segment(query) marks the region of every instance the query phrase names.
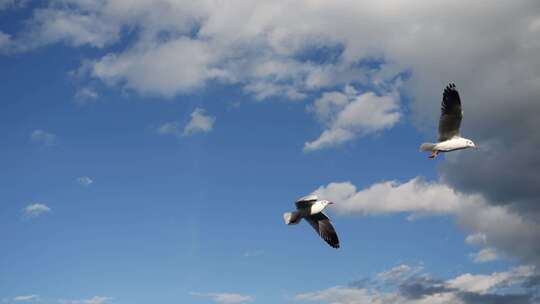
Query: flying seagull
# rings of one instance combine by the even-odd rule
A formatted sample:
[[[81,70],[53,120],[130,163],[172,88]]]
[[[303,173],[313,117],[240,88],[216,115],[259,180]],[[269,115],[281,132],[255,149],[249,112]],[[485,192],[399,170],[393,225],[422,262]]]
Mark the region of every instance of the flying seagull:
[[[284,213],[284,220],[287,225],[291,225],[298,224],[303,218],[311,225],[324,241],[326,241],[332,248],[339,248],[339,240],[335,230],[330,220],[322,211],[329,205],[334,203],[327,200],[321,200],[315,195],[308,195],[297,200],[295,203],[297,211]]]
[[[420,152],[429,151],[433,153],[428,158],[433,159],[441,152],[446,152],[470,148],[476,148],[474,142],[466,138],[460,137],[459,130],[463,115],[460,97],[455,85],[456,84],[450,83],[445,89],[443,93],[443,97],[441,105],[441,114],[439,122],[439,136],[438,143],[423,143],[420,147]]]

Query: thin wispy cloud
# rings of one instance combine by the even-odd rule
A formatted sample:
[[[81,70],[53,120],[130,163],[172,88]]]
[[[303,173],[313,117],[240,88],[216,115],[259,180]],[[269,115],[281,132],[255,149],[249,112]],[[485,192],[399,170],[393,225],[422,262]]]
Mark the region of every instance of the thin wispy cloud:
[[[31,141],[40,144],[47,146],[49,146],[54,145],[58,137],[54,134],[40,129],[36,129],[31,133],[30,138]]]
[[[243,257],[249,258],[252,257],[256,257],[264,255],[265,252],[262,250],[254,250],[250,251],[247,251],[243,253]]]
[[[189,293],[193,296],[204,297],[211,299],[214,303],[233,304],[237,304],[251,302],[255,300],[255,298],[251,296],[244,295],[236,293],[206,293],[193,292]]]
[[[406,264],[402,264],[383,272],[377,274],[377,279],[384,281],[398,281],[403,279],[409,276],[415,275],[422,271],[424,267],[418,266],[411,266]]]
[[[465,240],[466,243],[470,245],[485,245],[486,243],[486,235],[483,233],[476,233],[474,234],[468,235]]]
[[[41,216],[42,215],[51,212],[51,210],[47,205],[39,203],[33,203],[35,204],[30,204],[26,206],[23,210],[25,215],[28,217],[32,217],[32,218]]]
[[[22,8],[26,6],[30,0],[0,0],[0,10],[7,9],[13,9]]]
[[[158,135],[171,135],[180,136],[182,133],[180,128],[180,124],[177,122],[168,122],[159,126],[156,131]]]
[[[89,104],[95,102],[99,97],[99,93],[94,88],[87,86],[89,87],[83,87],[77,90],[75,94],[75,103],[82,106],[83,105]]]
[[[8,34],[1,31],[0,32],[0,54],[1,54],[8,51],[11,41],[11,36]]]
[[[479,252],[471,254],[470,257],[475,263],[482,263],[494,261],[499,259],[499,255],[495,249],[491,248],[487,247],[489,248],[484,248],[479,251]]]
[[[80,176],[82,177],[78,177],[76,180],[77,183],[82,186],[87,187],[94,183],[94,180],[91,178],[87,176]]]
[[[18,302],[28,302],[35,301],[39,300],[39,296],[37,295],[20,295],[22,296],[17,296],[13,298],[13,301]]]
[[[112,303],[113,297],[95,296],[93,297],[88,299],[70,300],[66,300],[64,299],[58,301],[62,304],[105,304]]]

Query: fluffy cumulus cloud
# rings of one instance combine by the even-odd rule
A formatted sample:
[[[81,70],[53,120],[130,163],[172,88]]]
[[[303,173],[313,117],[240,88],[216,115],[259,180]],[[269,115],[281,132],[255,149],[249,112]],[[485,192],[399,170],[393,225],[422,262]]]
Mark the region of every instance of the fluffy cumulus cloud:
[[[184,127],[183,134],[186,135],[191,135],[197,133],[206,133],[212,131],[215,120],[215,117],[210,116],[205,114],[205,110],[200,108],[196,108],[191,114],[191,118],[187,125]]]
[[[173,121],[165,123],[161,125],[157,128],[157,133],[161,135],[189,136],[198,133],[207,133],[211,131],[215,122],[215,117],[206,114],[205,110],[201,108],[196,108],[190,115],[190,119],[182,129],[180,122]]]
[[[360,94],[351,86],[347,86],[343,92],[329,92],[325,93],[318,99],[308,109],[316,115],[317,119],[327,126],[326,130],[314,141],[305,143],[304,147],[304,151],[311,151],[344,143],[358,137],[392,127],[400,119],[399,104],[399,97],[395,95],[389,95],[379,96],[372,92]]]
[[[280,95],[294,100],[304,98],[308,92],[351,82],[365,82],[369,77],[373,83],[382,81],[400,71],[393,68],[366,68],[359,64],[360,57],[354,59],[344,55],[353,31],[351,27],[338,35],[328,28],[328,24],[333,24],[338,32],[355,25],[336,20],[336,13],[350,5],[346,3],[326,4],[309,1],[293,4],[289,1],[277,2],[263,2],[235,1],[224,3],[217,1],[182,2],[169,0],[128,2],[116,0],[94,2],[82,0],[57,1],[51,0],[48,5],[35,9],[25,29],[18,33],[16,41],[19,50],[28,50],[39,46],[60,42],[76,47],[81,46],[105,48],[122,40],[122,33],[136,33],[135,38],[129,46],[89,61],[83,67],[89,76],[99,79],[108,84],[126,87],[142,93],[170,96],[189,92],[203,86],[209,81],[240,84],[246,92],[252,94],[259,100]],[[298,58],[306,49],[336,50],[336,55],[331,55],[326,62],[315,62]],[[381,57],[378,52],[364,53],[365,57]],[[364,8],[353,4],[352,9],[361,12]],[[304,26],[299,26],[294,20],[305,20]],[[345,19],[356,20],[351,14],[346,14]]]
[[[172,96],[180,92],[187,92],[200,87],[207,80],[226,77],[227,73],[216,66],[211,65],[218,61],[213,53],[215,51],[203,42],[189,38],[179,38],[179,39],[158,45],[146,46],[142,49],[136,49],[124,54],[110,54],[96,62],[92,67],[92,74],[109,84],[125,83],[125,86],[132,88],[143,93],[155,93],[167,96]]]
[[[32,47],[37,44],[48,44],[63,41],[72,46],[77,46],[88,45],[100,48],[117,39],[119,29],[115,24],[111,24],[103,21],[90,14],[79,14],[68,10],[46,9],[39,9],[34,11],[34,17],[32,20],[31,30],[24,39],[26,44],[21,47]]]
[[[384,304],[464,304],[503,303],[508,304],[537,303],[539,292],[529,283],[539,273],[534,266],[522,266],[513,268],[507,271],[488,274],[473,274],[467,273],[446,280],[434,278],[431,274],[419,271],[417,267],[406,265],[400,265],[395,268],[379,274],[373,278],[367,278],[362,285],[356,287],[352,284],[348,286],[337,286],[318,291],[302,293],[295,296],[296,300],[304,302],[351,304],[361,303]],[[395,273],[400,275],[388,277],[387,273]]]
[[[495,256],[494,249],[486,249],[492,247],[507,255],[517,257],[524,261],[540,265],[540,224],[531,218],[521,215],[507,206],[490,205],[483,196],[461,193],[440,182],[427,182],[420,178],[415,178],[407,182],[401,183],[390,181],[377,183],[359,191],[351,182],[331,183],[318,189],[314,192],[322,197],[337,202],[334,210],[345,215],[372,215],[394,213],[408,213],[410,219],[431,215],[445,215],[454,216],[461,227],[470,233],[466,240],[467,243],[481,246],[486,250],[476,257],[479,262],[493,260]]]
[[[51,211],[51,210],[47,205],[39,203],[34,203],[26,206],[23,211],[26,216],[31,217],[37,217],[46,213],[52,212]]]
[[[245,303],[254,301],[255,298],[251,296],[244,295],[236,293],[205,293],[191,292],[193,293],[189,293],[194,296],[205,297],[210,299],[214,302],[219,303],[230,304]]]

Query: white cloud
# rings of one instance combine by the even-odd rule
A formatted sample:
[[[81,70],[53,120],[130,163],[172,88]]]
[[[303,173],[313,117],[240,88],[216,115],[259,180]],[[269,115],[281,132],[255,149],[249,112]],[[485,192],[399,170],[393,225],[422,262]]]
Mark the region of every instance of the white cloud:
[[[52,145],[56,142],[57,136],[54,134],[43,130],[37,129],[32,132],[30,136],[31,141],[42,144],[48,146]]]
[[[377,303],[385,303],[384,299],[393,296],[389,295],[379,294],[373,294],[370,290],[365,289],[354,288],[350,287],[338,286],[319,291],[299,294],[295,296],[295,300],[304,301],[320,302],[336,304]]]
[[[253,251],[248,251],[244,252],[243,257],[249,258],[250,257],[257,257],[263,255],[265,252],[262,250],[251,250]]]
[[[91,185],[94,181],[90,177],[86,176],[81,176],[76,179],[76,182],[82,186],[84,186],[86,187]]]
[[[304,151],[311,151],[341,144],[357,137],[367,135],[391,127],[399,121],[400,117],[398,101],[398,97],[394,95],[390,94],[383,96],[379,96],[371,92],[358,94],[354,88],[347,86],[343,92],[334,92],[324,93],[321,98],[317,99],[312,106],[308,108],[327,128],[315,141],[305,143],[304,147]]]
[[[119,38],[120,24],[83,11],[79,11],[67,9],[45,8],[43,9],[35,9],[33,16],[28,25],[29,30],[16,40],[19,50],[26,50],[53,43],[64,42],[69,45],[76,47],[87,45],[94,47],[101,48],[115,41]]]
[[[213,125],[215,121],[215,117],[210,116],[205,114],[205,110],[200,108],[196,108],[191,114],[191,119],[188,123],[184,128],[183,133],[185,135],[191,135],[197,133],[205,133],[209,132],[213,129]]]
[[[484,92],[483,85],[492,81],[501,85],[510,80],[528,80],[518,86],[532,90],[539,75],[537,67],[530,62],[538,62],[539,11],[534,0],[496,5],[455,1],[450,5],[443,1],[386,2],[372,1],[279,1],[267,2],[229,1],[225,3],[210,1],[193,2],[168,0],[127,2],[120,0],[89,1],[83,0],[53,1],[48,7],[36,9],[28,27],[18,36],[34,38],[39,45],[62,41],[74,46],[88,45],[101,48],[122,41],[122,29],[134,36],[134,41],[125,48],[93,61],[92,75],[107,83],[131,88],[139,92],[170,96],[196,89],[213,79],[240,84],[260,98],[278,95],[300,98],[310,91],[329,88],[354,82],[376,84],[388,82],[396,73],[412,70],[410,91],[415,92],[414,107],[424,119],[432,120],[443,83],[451,79],[460,79],[474,94]],[[301,60],[305,50],[338,49],[329,60]],[[384,65],[359,67],[359,63],[381,59]],[[467,7],[468,14],[463,14],[463,7]],[[500,93],[505,86],[494,89]],[[452,50],[451,57],[443,55]]]
[[[449,287],[469,292],[485,293],[497,287],[503,286],[506,287],[522,282],[527,278],[531,276],[535,273],[535,267],[531,266],[520,266],[505,272],[496,272],[489,275],[473,275],[469,273],[461,275],[453,279],[447,281]]]
[[[471,254],[470,256],[476,264],[477,263],[482,263],[494,261],[500,258],[497,252],[494,248],[484,248],[479,251],[479,252]]]
[[[39,300],[39,296],[37,295],[25,295],[23,296],[17,296],[13,298],[13,301],[20,302],[34,301]]]
[[[420,178],[415,178],[405,183],[399,183],[391,181],[377,183],[359,191],[349,182],[333,183],[320,187],[314,192],[321,197],[336,202],[334,210],[343,215],[373,215],[391,213],[411,213],[410,220],[420,216],[435,215],[447,215],[454,216],[461,227],[473,235],[468,237],[467,242],[478,244],[487,247],[495,248],[506,255],[518,257],[527,262],[540,263],[537,253],[540,248],[540,235],[536,232],[540,230],[540,224],[528,218],[519,215],[505,206],[497,206],[489,205],[481,195],[474,195],[459,193],[444,183],[436,182],[427,182]]]
[[[424,273],[415,275],[393,277],[397,279],[387,283],[386,274],[391,273],[392,270],[379,273],[371,283],[363,287],[354,287],[336,286],[318,291],[296,294],[295,299],[299,301],[339,304],[358,304],[362,303],[381,304],[447,304],[494,303],[495,299],[499,303],[525,303],[521,300],[528,298],[528,294],[506,294],[500,291],[507,287],[519,288],[527,279],[532,277],[536,272],[535,268],[531,266],[519,266],[508,271],[489,274],[463,274],[448,280],[441,280],[435,279],[429,274]],[[407,265],[401,265],[406,270],[413,268]],[[523,297],[514,302],[516,295]]]
[[[401,280],[407,277],[418,274],[421,270],[422,272],[423,267],[419,266],[410,266],[406,264],[401,264],[389,270],[377,274],[377,278],[384,281],[396,281]]]
[[[486,235],[482,233],[475,233],[477,234],[472,234],[467,236],[465,240],[466,243],[472,245],[484,245],[486,242]]]
[[[177,122],[168,122],[163,124],[157,128],[157,133],[160,135],[181,135],[181,131],[179,127],[179,123]]]
[[[111,302],[113,298],[109,297],[97,296],[93,297],[89,299],[71,300],[60,300],[60,303],[65,304],[106,304]]]
[[[360,68],[347,62],[321,64],[299,60],[294,56],[308,47],[336,46],[347,43],[341,39],[332,39],[336,36],[327,30],[320,19],[331,17],[325,13],[326,7],[314,7],[309,3],[295,3],[294,10],[286,3],[249,3],[242,1],[234,1],[226,5],[214,1],[187,2],[163,0],[159,1],[140,1],[136,4],[115,0],[108,0],[94,3],[82,0],[68,0],[66,5],[51,5],[46,8],[36,9],[27,29],[16,39],[20,49],[24,50],[49,43],[64,42],[73,46],[88,45],[101,48],[121,40],[122,28],[136,29],[135,41],[122,51],[109,54],[90,63],[89,74],[109,84],[124,86],[140,92],[161,95],[169,97],[202,87],[210,80],[242,84],[246,92],[252,92],[259,100],[279,95],[294,99],[304,98],[307,91],[349,82],[363,77]],[[306,14],[307,27],[300,29],[290,18],[300,18]]]
[[[157,128],[156,132],[160,135],[189,136],[198,133],[207,133],[211,131],[215,122],[215,117],[205,114],[205,110],[200,108],[196,108],[190,115],[190,119],[187,123],[182,129],[179,122],[173,121],[164,123]]]
[[[39,203],[33,203],[35,204],[30,204],[25,207],[24,210],[25,215],[29,217],[37,217],[45,213],[47,213],[51,211],[51,210],[47,205]]]
[[[90,87],[83,87],[79,89],[78,89],[75,95],[75,102],[80,105],[85,105],[95,101],[99,98],[99,94],[98,93],[94,88]]]
[[[499,138],[503,134],[492,135],[494,127],[508,124],[508,113],[525,113],[526,118],[501,132],[522,134],[534,124],[537,105],[529,101],[538,99],[540,72],[540,10],[535,0],[503,3],[494,6],[484,2],[455,1],[450,4],[441,0],[404,2],[356,1],[290,1],[254,2],[239,0],[223,2],[206,0],[193,2],[172,0],[140,1],[105,0],[101,1],[68,0],[52,1],[35,11],[26,27],[11,40],[22,49],[61,41],[72,46],[86,45],[102,48],[125,41],[124,33],[129,33],[130,42],[124,47],[106,50],[105,55],[85,61],[84,70],[88,76],[112,86],[128,88],[140,93],[170,97],[191,92],[215,81],[238,85],[258,99],[277,97],[299,99],[350,84],[370,90],[375,87],[378,96],[384,97],[386,90],[380,90],[393,83],[398,75],[407,74],[405,92],[410,96],[413,119],[418,125],[434,126],[437,118],[441,89],[449,81],[457,81],[464,98],[468,127],[479,138]],[[380,126],[375,119],[363,126],[355,116],[359,113],[367,113],[366,107],[350,105],[333,124],[327,124],[319,138],[305,144],[305,150],[311,150],[342,143],[375,130],[391,127],[398,120],[399,107],[394,116],[381,110]],[[399,100],[397,95],[390,108],[395,107]],[[313,51],[320,55],[305,57]],[[486,100],[490,101],[490,107],[485,108]]]
[[[206,80],[227,78],[227,74],[217,66],[219,60],[213,52],[217,51],[209,47],[205,42],[188,38],[180,38],[161,44],[144,46],[119,55],[110,54],[102,58],[92,66],[92,75],[112,85],[124,83],[128,87],[136,90],[142,93],[163,95],[171,97],[180,93],[189,92],[202,86]]]
[[[235,293],[202,293],[192,292],[191,295],[195,296],[206,297],[217,303],[231,304],[240,303],[245,303],[254,301],[255,298],[251,296],[248,296]]]
[[[472,201],[482,199],[479,197],[460,195],[444,184],[426,182],[421,178],[417,177],[405,183],[400,183],[393,181],[387,181],[374,184],[365,189],[358,191],[354,185],[349,182],[335,183],[331,183],[326,186],[318,188],[314,193],[331,200],[337,202],[335,209],[342,214],[375,214],[408,212],[420,214],[449,214],[454,212],[459,209],[464,200],[468,200]]]

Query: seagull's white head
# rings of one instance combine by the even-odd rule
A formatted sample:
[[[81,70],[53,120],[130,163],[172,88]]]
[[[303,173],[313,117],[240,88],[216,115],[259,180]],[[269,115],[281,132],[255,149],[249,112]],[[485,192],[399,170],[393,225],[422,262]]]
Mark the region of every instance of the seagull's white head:
[[[468,148],[472,148],[477,149],[477,147],[473,141],[467,139],[466,142],[466,144]]]
[[[326,200],[322,200],[321,202],[325,208],[326,207],[329,205],[335,204],[333,202]]]

